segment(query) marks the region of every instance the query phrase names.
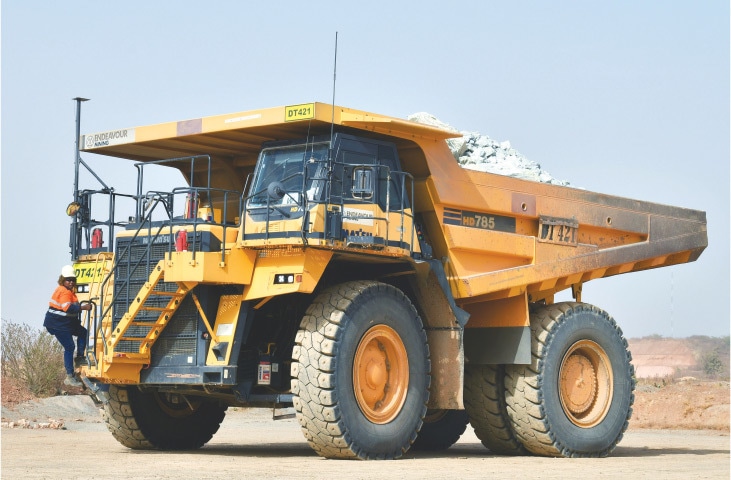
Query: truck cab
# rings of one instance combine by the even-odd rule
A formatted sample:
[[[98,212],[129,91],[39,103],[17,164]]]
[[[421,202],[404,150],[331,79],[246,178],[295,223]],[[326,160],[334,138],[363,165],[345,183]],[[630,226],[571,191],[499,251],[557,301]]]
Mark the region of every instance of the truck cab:
[[[393,143],[335,132],[332,138],[322,137],[306,141],[269,142],[263,145],[247,201],[241,236],[242,245],[254,247],[285,239],[290,243],[294,239],[301,239],[303,244],[314,246],[330,245],[349,248],[392,249],[393,254],[409,256],[420,248],[412,244],[414,240],[410,192],[413,192],[413,178],[401,170],[397,149]]]

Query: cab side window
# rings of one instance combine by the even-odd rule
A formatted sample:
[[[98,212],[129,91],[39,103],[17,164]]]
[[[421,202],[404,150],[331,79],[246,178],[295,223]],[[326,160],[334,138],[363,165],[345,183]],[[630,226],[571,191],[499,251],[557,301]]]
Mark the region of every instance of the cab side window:
[[[394,211],[398,211],[408,207],[408,202],[405,197],[402,199],[402,193],[405,195],[402,185],[403,175],[399,174],[399,170],[395,152],[391,146],[379,145],[378,152],[378,163],[382,166],[379,170],[379,204],[385,210],[386,204],[388,199],[389,210]]]
[[[402,196],[403,191],[402,186],[403,176],[399,172],[397,157],[393,146],[348,139],[343,139],[340,145],[339,165],[336,169],[336,176],[339,180],[343,203],[349,200],[357,202],[376,203],[385,211],[387,205],[390,211],[397,211],[408,207],[408,202]]]

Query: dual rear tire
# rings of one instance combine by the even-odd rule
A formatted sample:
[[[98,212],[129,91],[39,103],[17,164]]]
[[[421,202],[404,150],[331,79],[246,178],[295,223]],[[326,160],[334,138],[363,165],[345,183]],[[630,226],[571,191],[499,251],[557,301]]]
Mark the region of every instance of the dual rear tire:
[[[539,308],[531,314],[531,344],[532,361],[530,365],[483,365],[467,366],[465,376],[465,406],[476,433],[486,447],[495,453],[513,455],[530,454],[558,457],[604,457],[610,453],[621,439],[630,419],[634,397],[634,373],[626,341],[616,323],[606,312],[587,304],[562,303]]]
[[[466,365],[465,370],[465,383],[464,396],[465,410],[476,435],[485,447],[495,454],[504,455],[524,455],[528,453],[516,436],[512,426],[506,403],[504,382],[506,369],[505,365]]]
[[[604,457],[613,451],[627,429],[634,399],[634,372],[627,343],[615,321],[605,312],[591,305],[578,303],[563,303],[543,307],[531,316],[532,346],[532,363],[528,365],[513,365],[506,368],[505,398],[512,429],[524,447],[532,454],[559,457]]]

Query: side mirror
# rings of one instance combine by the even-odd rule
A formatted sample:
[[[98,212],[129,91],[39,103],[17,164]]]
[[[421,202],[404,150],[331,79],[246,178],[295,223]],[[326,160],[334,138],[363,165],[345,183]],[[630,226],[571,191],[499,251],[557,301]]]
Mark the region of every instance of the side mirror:
[[[353,180],[352,193],[353,197],[363,199],[369,199],[373,197],[373,182],[374,172],[372,167],[357,167],[353,169]]]
[[[282,183],[278,181],[273,181],[268,185],[267,190],[269,197],[273,200],[279,200],[283,198],[286,192]]]

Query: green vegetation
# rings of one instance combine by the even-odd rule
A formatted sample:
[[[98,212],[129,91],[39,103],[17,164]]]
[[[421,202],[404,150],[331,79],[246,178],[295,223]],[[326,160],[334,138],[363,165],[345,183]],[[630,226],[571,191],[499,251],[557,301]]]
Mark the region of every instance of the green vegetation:
[[[710,377],[716,377],[720,375],[722,371],[724,366],[721,360],[717,351],[712,351],[704,354],[702,361],[703,365],[703,370],[706,375]]]
[[[62,384],[65,374],[63,363],[63,349],[56,339],[44,330],[35,329],[25,324],[21,324],[3,320],[1,330],[1,339],[2,375],[10,377],[27,387],[32,394],[42,397],[55,395]]]
[[[704,375],[711,379],[729,379],[729,367],[731,355],[730,340],[730,336],[720,337],[693,336],[686,339],[690,347],[694,352],[699,361],[699,366],[702,370]]]

